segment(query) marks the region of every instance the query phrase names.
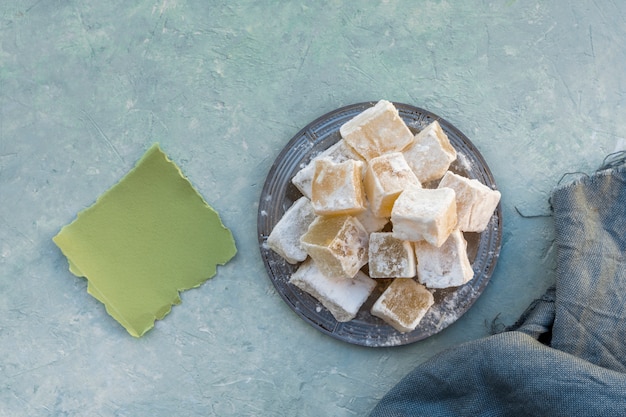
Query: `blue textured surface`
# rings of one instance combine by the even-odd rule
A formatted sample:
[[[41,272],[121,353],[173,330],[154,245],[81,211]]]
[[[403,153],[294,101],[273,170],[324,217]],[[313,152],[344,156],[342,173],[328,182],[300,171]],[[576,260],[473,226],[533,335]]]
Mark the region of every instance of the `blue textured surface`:
[[[606,154],[626,147],[626,23],[626,3],[585,1],[523,2],[369,1],[346,5],[341,2],[224,2],[193,0],[83,1],[5,1],[0,6],[0,416],[79,415],[125,416],[196,415],[254,415],[343,416],[362,415],[417,364],[448,347],[486,335],[494,317],[508,325],[555,280],[552,218],[521,216],[549,214],[548,194],[566,172],[595,170]],[[343,105],[382,98],[414,105],[441,115],[469,136],[489,164],[503,196],[503,246],[498,266],[485,292],[468,313],[442,333],[407,347],[374,349],[354,346],[333,339],[308,326],[282,302],[265,273],[256,235],[257,202],[268,169],[288,139],[315,118]],[[183,302],[142,339],[132,339],[86,291],[86,282],[69,274],[66,261],[50,238],[124,175],[155,140],[180,167],[233,232],[240,252],[204,286],[182,294]]]

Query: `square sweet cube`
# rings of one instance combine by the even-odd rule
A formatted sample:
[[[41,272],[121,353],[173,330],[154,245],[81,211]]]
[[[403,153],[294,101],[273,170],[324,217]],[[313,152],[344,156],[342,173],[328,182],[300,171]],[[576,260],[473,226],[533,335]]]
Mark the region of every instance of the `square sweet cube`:
[[[322,273],[312,259],[307,259],[290,278],[291,283],[312,296],[320,302],[333,316],[339,322],[344,322],[352,320],[357,314],[359,310],[371,294],[376,285],[376,281],[372,279],[360,271],[352,278],[331,277]]]
[[[370,234],[368,258],[369,258],[369,276],[372,278],[413,278],[416,274],[416,263],[415,254],[412,242],[396,239],[391,232],[376,232]]]
[[[391,152],[401,151],[414,141],[414,136],[404,122],[393,103],[381,99],[376,105],[365,110],[341,126],[340,133],[342,138],[367,161],[383,154]]]
[[[363,161],[362,157],[341,139],[336,143],[324,151],[314,158],[294,175],[292,182],[302,194],[310,199],[312,198],[312,182],[315,170],[315,160],[326,159],[336,163],[345,161],[350,159]]]
[[[416,187],[421,188],[421,184],[407,163],[402,153],[398,152],[393,152],[376,157],[370,160],[365,171],[364,184],[365,192],[372,212],[379,217],[390,217],[393,205],[396,199],[403,190],[409,187]]]
[[[389,217],[379,217],[373,214],[368,203],[366,201],[366,210],[356,215],[355,216],[363,226],[368,233],[377,232],[382,230],[386,226],[389,221]]]
[[[457,221],[455,192],[451,188],[425,189],[413,187],[403,191],[397,199],[393,207],[391,217],[394,237],[403,240],[416,241],[425,240],[429,243],[438,247],[442,245],[456,226]]]
[[[368,260],[368,246],[369,236],[367,232],[357,219],[352,216],[318,216],[311,224],[308,230],[301,238],[302,246],[308,254],[316,263],[321,272],[329,276],[353,278]]]
[[[434,121],[416,135],[412,144],[403,151],[408,164],[414,172],[422,184],[430,181],[439,179],[443,176],[457,156],[456,151],[450,143],[448,138],[438,122]]]
[[[309,199],[303,196],[294,202],[287,210],[272,230],[266,241],[268,247],[285,259],[289,263],[294,264],[305,260],[308,256],[306,252],[302,247],[300,241],[301,236],[307,232],[309,226],[316,217],[313,207]]]
[[[315,169],[312,184],[312,204],[315,211],[318,215],[334,215],[357,214],[366,210],[366,201],[363,186],[363,161],[347,160],[343,162],[337,163],[325,159],[315,160]]]
[[[400,332],[409,332],[415,330],[426,313],[434,303],[434,298],[430,291],[414,280],[410,278],[398,278],[393,280],[389,286],[376,301],[371,309],[371,314],[380,318]]]
[[[454,189],[456,194],[458,223],[457,226],[461,231],[472,232],[481,232],[485,230],[500,200],[501,196],[500,192],[492,189],[475,179],[470,179],[448,171],[440,181],[439,186]]]
[[[414,243],[416,257],[418,262],[417,273],[419,282],[430,288],[444,288],[460,286],[466,283],[472,279],[474,275],[473,269],[467,255],[467,243],[461,231],[455,229],[446,241],[441,247],[436,247],[424,241]]]

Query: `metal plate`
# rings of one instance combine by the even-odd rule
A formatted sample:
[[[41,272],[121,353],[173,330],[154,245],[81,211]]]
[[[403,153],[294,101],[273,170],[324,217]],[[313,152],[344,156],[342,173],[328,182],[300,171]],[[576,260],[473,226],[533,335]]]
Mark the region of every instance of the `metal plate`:
[[[258,213],[258,235],[260,251],[270,279],[283,300],[304,320],[322,332],[340,340],[354,344],[373,347],[405,345],[424,339],[442,330],[454,322],[470,308],[483,291],[493,272],[500,253],[502,224],[502,212],[499,204],[491,219],[487,229],[481,233],[464,233],[468,244],[468,253],[475,275],[471,281],[460,287],[432,291],[436,302],[413,332],[401,333],[368,312],[389,281],[382,280],[354,319],[341,324],[314,298],[288,282],[291,275],[298,267],[289,263],[267,247],[266,240],[276,223],[280,220],[284,213],[302,194],[291,182],[292,177],[314,157],[340,140],[339,127],[376,102],[366,102],[346,106],[324,115],[311,123],[295,135],[279,154],[269,172],[261,194]],[[465,135],[445,120],[430,112],[407,104],[394,103],[404,121],[412,132],[416,133],[435,120],[439,122],[457,153],[457,159],[449,169],[466,177],[476,179],[493,189],[497,188],[490,170],[479,152]]]

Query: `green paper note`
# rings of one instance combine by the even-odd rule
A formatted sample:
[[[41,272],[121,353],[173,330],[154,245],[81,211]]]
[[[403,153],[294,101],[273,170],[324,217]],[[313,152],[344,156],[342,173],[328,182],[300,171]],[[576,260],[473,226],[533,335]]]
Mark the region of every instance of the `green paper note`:
[[[127,329],[132,336],[139,337],[153,327],[155,319],[161,319],[170,312],[172,305],[180,303],[179,292],[196,287],[215,275],[217,264],[224,264],[234,257],[236,249],[232,234],[222,223],[217,212],[209,206],[176,166],[155,143],[146,153],[132,170],[118,183],[100,197],[94,205],[82,211],[72,223],[62,228],[53,240],[68,259],[70,272],[88,279],[88,292],[104,304],[108,313]]]

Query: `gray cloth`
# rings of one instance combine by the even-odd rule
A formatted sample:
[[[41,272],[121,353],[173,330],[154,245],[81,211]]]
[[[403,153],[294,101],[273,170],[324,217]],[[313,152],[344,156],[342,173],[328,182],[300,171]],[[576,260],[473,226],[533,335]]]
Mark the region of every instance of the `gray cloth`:
[[[533,303],[515,325],[503,332],[444,351],[416,368],[385,395],[371,413],[371,417],[412,416],[626,416],[626,166],[613,160],[596,173],[555,189],[551,195],[557,251],[556,284],[540,299]]]

